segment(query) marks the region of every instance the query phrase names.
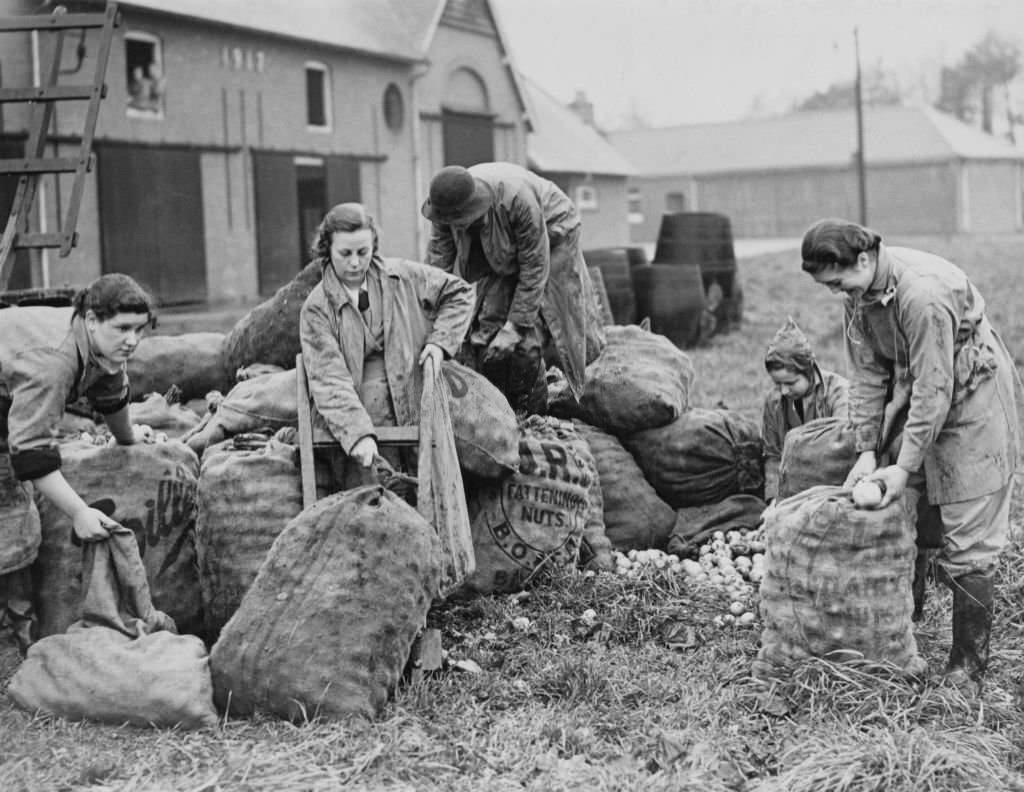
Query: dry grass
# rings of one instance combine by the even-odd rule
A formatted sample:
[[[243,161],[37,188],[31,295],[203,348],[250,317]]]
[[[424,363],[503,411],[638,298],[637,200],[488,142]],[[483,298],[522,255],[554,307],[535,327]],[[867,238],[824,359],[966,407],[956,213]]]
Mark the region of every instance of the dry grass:
[[[196,733],[116,728],[26,716],[0,696],[0,788],[10,790],[186,790],[213,792],[352,789],[357,790],[881,790],[1024,790],[1024,548],[1017,543],[1001,564],[991,672],[982,699],[972,702],[930,680],[913,686],[883,669],[812,662],[772,688],[749,677],[749,665],[757,650],[757,629],[716,629],[710,621],[726,604],[725,596],[653,573],[635,582],[609,575],[568,574],[544,581],[527,596],[498,596],[449,601],[433,609],[430,622],[442,629],[450,660],[473,660],[480,674],[451,669],[400,690],[379,721],[313,722],[298,726],[266,719],[224,721],[218,729]],[[692,353],[700,379],[695,404],[725,403],[757,420],[766,381],[759,361],[765,345],[788,312],[802,324],[826,365],[842,369],[837,301],[800,273],[795,251],[740,262],[747,307],[743,328]],[[1024,321],[1015,308],[1024,302],[1024,284],[1015,270],[1024,258],[1024,237],[920,242],[963,262],[988,298],[996,323],[1019,360],[1024,350]],[[949,647],[949,595],[933,587],[917,641],[932,670],[940,668]],[[1024,498],[1017,497],[1012,511],[1015,526],[1024,520]],[[0,653],[0,674],[13,668],[13,654]],[[579,618],[588,607],[598,614],[593,625]]]

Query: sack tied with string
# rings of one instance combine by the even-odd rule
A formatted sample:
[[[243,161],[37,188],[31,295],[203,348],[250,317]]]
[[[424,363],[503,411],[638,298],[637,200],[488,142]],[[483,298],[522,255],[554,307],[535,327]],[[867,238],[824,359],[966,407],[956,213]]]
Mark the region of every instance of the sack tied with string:
[[[890,663],[912,674],[924,670],[912,629],[913,603],[911,589],[915,551],[914,534],[901,499],[880,510],[858,509],[853,504],[849,490],[831,486],[817,486],[774,504],[765,511],[766,556],[764,576],[761,586],[761,614],[764,621],[760,650],[752,670],[758,676],[768,677],[809,657],[823,657],[837,660],[858,659]]]

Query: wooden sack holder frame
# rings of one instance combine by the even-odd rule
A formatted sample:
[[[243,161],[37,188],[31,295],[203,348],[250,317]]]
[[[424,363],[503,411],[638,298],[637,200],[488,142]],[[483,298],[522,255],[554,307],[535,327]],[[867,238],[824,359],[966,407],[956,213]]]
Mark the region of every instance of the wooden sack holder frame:
[[[59,6],[49,15],[29,15],[0,18],[0,33],[41,31],[54,33],[54,56],[45,80],[41,86],[0,88],[0,103],[29,103],[33,104],[24,158],[0,159],[0,174],[18,174],[19,179],[11,209],[0,243],[0,291],[6,290],[13,267],[12,251],[21,249],[58,248],[60,257],[66,257],[77,243],[76,226],[87,173],[94,169],[92,146],[100,105],[108,90],[104,82],[115,28],[121,23],[116,3],[109,2],[103,13],[67,13],[63,6]],[[28,232],[28,220],[40,177],[44,174],[74,173],[74,179],[66,213],[57,232]],[[95,29],[100,29],[93,80],[90,84],[58,85],[66,30]],[[73,157],[44,157],[55,103],[64,101],[88,101],[78,155]]]
[[[314,419],[316,408],[309,393],[306,370],[303,361],[303,357],[300,353],[296,358],[296,376],[298,431],[300,466],[303,500],[303,508],[307,508],[318,500],[316,486],[314,455],[314,448],[340,448],[338,441],[323,428],[318,428]],[[419,425],[407,425],[405,426],[374,426],[374,432],[377,437],[378,446],[419,448]]]

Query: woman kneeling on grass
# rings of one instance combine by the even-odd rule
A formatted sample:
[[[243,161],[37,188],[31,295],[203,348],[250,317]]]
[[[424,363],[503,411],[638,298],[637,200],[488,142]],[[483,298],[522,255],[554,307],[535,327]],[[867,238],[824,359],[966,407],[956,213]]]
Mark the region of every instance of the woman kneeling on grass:
[[[85,542],[105,539],[114,520],[86,504],[61,473],[61,458],[55,437],[66,406],[85,396],[104,420],[117,443],[127,445],[138,441],[129,416],[130,390],[125,364],[137,347],[143,330],[153,322],[154,299],[129,276],[115,273],[98,278],[74,296],[70,325],[45,323],[30,309],[9,308],[0,311],[0,454],[9,455],[10,463],[2,465],[0,476],[9,469],[17,481],[0,481],[0,494],[5,495],[19,482],[29,482],[71,520],[75,535]],[[0,521],[0,604],[3,620],[24,652],[31,641],[32,613],[29,565],[34,561],[39,539]]]
[[[437,268],[402,259],[381,257],[375,222],[360,203],[344,203],[331,208],[320,225],[313,252],[323,266],[323,278],[306,299],[300,316],[300,336],[310,395],[345,454],[365,470],[372,466],[379,453],[373,426],[416,424],[423,367],[430,359],[438,369],[443,359],[457,353],[468,329],[474,306],[474,289],[470,284]],[[359,481],[358,471],[335,472],[336,483],[347,487]]]
[[[1012,484],[1019,448],[1014,363],[986,316],[984,299],[959,267],[935,255],[907,248],[884,246],[878,233],[849,221],[825,218],[807,230],[802,243],[803,269],[832,291],[845,293],[846,348],[851,367],[851,415],[859,457],[847,478],[847,487],[866,477],[884,487],[881,508],[900,497],[908,486],[924,486],[929,501],[939,507],[944,541],[937,560],[940,577],[953,591],[953,641],[944,677],[951,683],[976,693],[988,661],[994,601],[993,580],[995,563],[1008,541]],[[899,451],[885,447],[895,422],[904,422]],[[895,455],[895,464],[878,468],[878,456],[887,450]]]
[[[849,382],[843,376],[819,368],[808,339],[790,316],[777,332],[769,346],[764,361],[766,369],[775,386],[766,394],[763,411],[762,430],[766,468],[766,500],[777,497],[779,464],[786,434],[792,429],[814,419],[834,416],[847,417]]]

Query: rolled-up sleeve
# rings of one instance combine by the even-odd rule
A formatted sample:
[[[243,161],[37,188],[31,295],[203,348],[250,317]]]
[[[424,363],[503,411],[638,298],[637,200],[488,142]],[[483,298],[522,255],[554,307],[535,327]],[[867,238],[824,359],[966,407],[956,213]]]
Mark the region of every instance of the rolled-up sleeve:
[[[300,313],[300,340],[310,394],[319,412],[346,453],[363,437],[375,435],[372,421],[357,394],[352,376],[348,368],[330,317],[325,306],[307,300]]]
[[[53,350],[33,349],[14,356],[4,363],[4,373],[8,386],[11,403],[8,415],[8,442],[13,467],[18,480],[34,480],[61,468],[61,459],[57,439],[57,428],[64,414],[66,400],[72,389],[75,373],[68,368],[67,361]]]

